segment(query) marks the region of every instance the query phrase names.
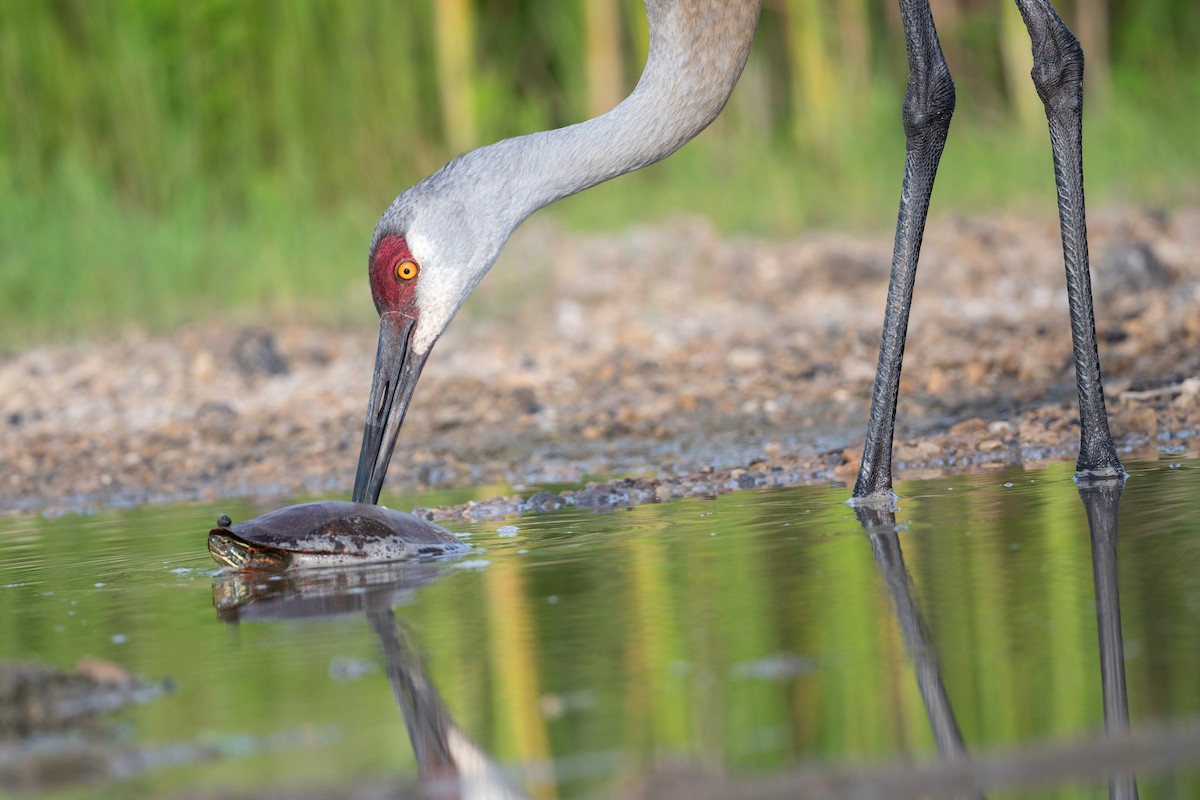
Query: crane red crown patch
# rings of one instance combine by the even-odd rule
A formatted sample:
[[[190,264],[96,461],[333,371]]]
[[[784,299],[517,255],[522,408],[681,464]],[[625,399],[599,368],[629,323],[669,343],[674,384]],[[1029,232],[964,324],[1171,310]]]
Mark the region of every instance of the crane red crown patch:
[[[403,236],[389,235],[380,240],[371,256],[370,263],[370,280],[373,299],[378,313],[398,312],[413,318],[417,318],[416,287],[419,278],[403,279],[398,276],[397,267],[407,261],[419,267]]]

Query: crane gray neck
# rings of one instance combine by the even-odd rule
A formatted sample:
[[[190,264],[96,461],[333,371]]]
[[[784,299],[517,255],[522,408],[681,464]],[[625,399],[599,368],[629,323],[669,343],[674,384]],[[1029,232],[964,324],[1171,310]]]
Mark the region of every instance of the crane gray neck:
[[[607,180],[663,159],[705,128],[722,109],[744,67],[756,23],[761,0],[646,0],[650,29],[650,52],[643,75],[633,93],[610,112],[581,124],[501,141],[460,156],[398,197],[381,219],[372,242],[372,252],[385,234],[402,234],[423,269],[417,293],[421,314],[411,343],[416,352],[426,353],[473,289],[493,265],[512,231],[538,208]]]
[[[725,105],[744,66],[756,24],[760,0],[739,3],[726,0],[646,0],[650,28],[650,50],[645,70],[633,93],[611,111],[593,119],[563,128],[507,139],[462,155],[409,191],[429,198],[436,195],[454,211],[484,215],[500,235],[499,247],[519,224],[539,208],[612,178],[664,159],[708,126]]]

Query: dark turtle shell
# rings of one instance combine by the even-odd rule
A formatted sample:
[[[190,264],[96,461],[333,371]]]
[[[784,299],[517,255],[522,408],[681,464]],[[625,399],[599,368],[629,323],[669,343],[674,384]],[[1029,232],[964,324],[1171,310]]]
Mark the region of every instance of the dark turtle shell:
[[[238,568],[279,570],[294,566],[330,566],[427,558],[464,551],[468,546],[447,530],[416,516],[375,505],[340,501],[326,501],[300,504],[278,509],[243,523],[220,525],[209,532],[209,551],[217,562]]]

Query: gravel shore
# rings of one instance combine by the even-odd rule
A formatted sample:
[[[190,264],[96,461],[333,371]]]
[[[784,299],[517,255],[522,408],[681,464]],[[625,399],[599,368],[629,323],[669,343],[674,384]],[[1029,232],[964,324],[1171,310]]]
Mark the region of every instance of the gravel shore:
[[[722,237],[698,220],[604,235],[577,235],[537,220],[517,233],[504,256],[438,345],[422,379],[393,460],[385,495],[424,488],[510,484],[519,495],[429,513],[439,517],[494,515],[532,508],[645,502],[759,486],[854,482],[877,353],[891,247],[889,236],[814,233],[784,242]],[[364,322],[357,330],[329,330],[295,321],[249,328],[216,319],[163,336],[33,348],[0,356],[0,507],[12,511],[86,511],[110,506],[270,494],[345,496],[351,489],[374,353],[375,326],[363,270],[347,268],[348,280],[362,280]],[[897,422],[896,477],[917,477],[1074,457],[1078,427],[1061,249],[1054,219],[946,216],[931,222],[922,254]],[[1093,214],[1090,229],[1101,354],[1114,430],[1125,459],[1200,453],[1200,207],[1172,211],[1116,210]],[[563,482],[582,487],[569,493],[538,491]]]

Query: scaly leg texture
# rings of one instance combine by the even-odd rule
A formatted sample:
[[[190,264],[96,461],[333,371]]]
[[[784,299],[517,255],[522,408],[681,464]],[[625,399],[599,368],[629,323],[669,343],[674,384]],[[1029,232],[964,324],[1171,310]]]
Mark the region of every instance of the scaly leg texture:
[[[892,442],[902,360],[918,259],[934,180],[946,140],[955,102],[954,85],[940,47],[928,0],[900,0],[910,72],[903,109],[903,121],[906,137],[906,161],[877,374],[874,385],[864,453],[853,495],[854,500],[892,497]]]
[[[1034,64],[1031,76],[1045,107],[1050,133],[1065,264],[1081,422],[1081,440],[1076,476],[1103,478],[1125,476],[1108,425],[1101,376],[1093,310],[1086,231],[1082,157],[1083,51],[1078,41],[1047,0],[1015,0],[1031,37]]]

